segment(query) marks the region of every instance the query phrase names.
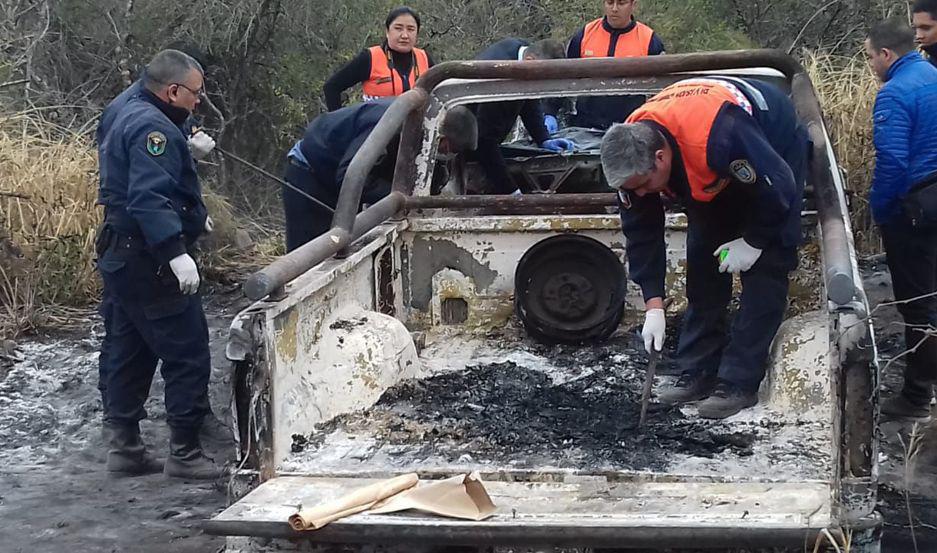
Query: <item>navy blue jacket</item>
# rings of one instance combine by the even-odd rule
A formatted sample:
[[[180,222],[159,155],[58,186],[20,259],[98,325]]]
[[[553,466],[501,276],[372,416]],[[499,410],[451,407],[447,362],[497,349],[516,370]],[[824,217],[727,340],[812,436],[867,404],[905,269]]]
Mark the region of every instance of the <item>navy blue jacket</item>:
[[[353,158],[395,98],[384,98],[354,105],[319,115],[308,126],[300,143],[300,150],[320,183],[334,185],[336,192],[340,189],[349,165]],[[398,150],[393,142],[388,148],[384,158],[373,172],[390,183]]]
[[[525,127],[535,142],[539,144],[548,139],[549,135],[545,127],[541,103],[536,100],[526,100],[478,104],[476,110],[479,138],[479,144],[482,140],[496,142],[499,146],[513,129],[517,117],[520,116]],[[475,57],[476,60],[518,60],[518,54],[521,48],[529,45],[528,41],[515,38],[507,38],[493,44]]]
[[[124,105],[118,108],[99,148],[101,180],[98,202],[105,206],[106,223],[120,232],[142,237],[147,247],[161,265],[184,252],[203,233],[207,211],[202,199],[195,162],[190,153],[184,126],[190,114],[185,110],[168,105],[143,88],[130,96]]]
[[[876,160],[870,194],[870,206],[874,218],[878,224],[889,224],[899,219],[901,215],[900,201],[914,183],[918,182],[937,170],[937,140],[933,139],[937,127],[937,69],[922,58],[918,52],[910,52],[899,59],[890,67],[885,79],[885,83],[877,94],[873,112],[873,135],[876,152]]]
[[[106,106],[101,115],[96,133],[96,142],[99,148],[103,145],[107,133],[110,130],[117,115],[129,101],[133,97],[138,95],[142,88],[141,80],[137,80],[124,90]]]
[[[725,104],[714,120],[707,146],[708,164],[720,177],[730,177],[730,184],[722,193],[737,189],[746,196],[750,211],[746,214],[742,237],[751,245],[760,249],[774,246],[795,247],[801,240],[800,220],[809,146],[807,131],[799,124],[792,102],[781,90],[772,85],[756,80],[744,80],[762,95],[764,110],[759,107],[759,101],[743,87],[739,87],[753,103],[753,116],[734,104]],[[623,231],[626,237],[630,277],[642,288],[645,299],[663,296],[666,270],[666,255],[664,239],[664,210],[661,196],[654,194],[640,197],[635,194],[622,192],[620,209]],[[687,205],[697,202],[692,197],[678,146],[669,132],[654,122],[646,122],[661,131],[674,151],[669,188],[679,201]],[[734,179],[740,160],[747,161],[755,182],[746,184]]]
[[[533,141],[539,145],[550,137],[544,123],[544,115],[540,100],[520,100],[478,104],[472,107],[477,117],[478,133],[477,150],[469,155],[469,159],[477,160],[496,193],[507,194],[512,192],[515,188],[510,179],[500,147],[513,128],[519,115]],[[497,60],[516,61],[521,48],[530,45],[527,41],[515,38],[507,38],[493,44],[476,56],[476,60]]]
[[[644,96],[635,96],[620,95],[616,96],[583,96],[576,99],[576,115],[574,121],[576,126],[599,128],[607,128],[613,124],[622,122],[638,107],[644,102]],[[633,30],[635,23],[633,19],[629,25],[622,29],[617,29],[608,25],[607,18],[603,18],[603,28],[611,34],[608,53],[609,57],[613,56],[619,37]],[[573,59],[581,57],[581,44],[585,30],[584,26],[570,39],[567,49],[567,58]],[[655,31],[652,37],[648,50],[648,55],[659,55],[664,53],[666,47]]]

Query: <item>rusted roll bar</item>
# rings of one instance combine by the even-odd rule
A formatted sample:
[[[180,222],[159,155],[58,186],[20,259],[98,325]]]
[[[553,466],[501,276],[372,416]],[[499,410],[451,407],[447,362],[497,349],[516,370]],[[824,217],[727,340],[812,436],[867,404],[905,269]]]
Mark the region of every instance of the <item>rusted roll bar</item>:
[[[848,246],[848,237],[838,194],[828,168],[822,163],[826,150],[819,104],[812,86],[799,63],[791,57],[777,50],[742,50],[618,59],[559,60],[515,62],[483,61],[447,62],[434,67],[421,76],[414,89],[403,94],[392,105],[352,161],[341,189],[331,231],[289,253],[250,277],[245,284],[245,293],[254,300],[263,298],[315,265],[343,249],[355,239],[384,221],[403,208],[439,208],[456,210],[481,207],[512,208],[614,205],[614,194],[568,194],[564,195],[421,197],[408,197],[416,180],[416,159],[423,142],[422,127],[430,91],[445,79],[509,79],[522,80],[645,77],[674,73],[754,67],[771,67],[783,72],[792,82],[793,96],[798,112],[807,125],[814,143],[811,178],[816,187],[827,266],[825,275],[829,299],[842,306],[853,300],[857,289]],[[369,172],[402,126],[403,126],[394,179],[394,193],[355,217]]]

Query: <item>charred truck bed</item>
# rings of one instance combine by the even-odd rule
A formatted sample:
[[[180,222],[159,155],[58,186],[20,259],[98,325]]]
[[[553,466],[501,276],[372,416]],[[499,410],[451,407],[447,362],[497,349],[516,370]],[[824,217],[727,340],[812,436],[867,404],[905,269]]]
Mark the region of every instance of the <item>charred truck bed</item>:
[[[204,526],[208,531],[229,536],[229,551],[265,551],[344,543],[407,550],[431,545],[675,548],[684,547],[811,547],[818,533],[852,536],[851,551],[878,552],[880,522],[875,512],[877,368],[840,176],[809,79],[793,59],[776,51],[741,51],[625,59],[445,63],[433,68],[393,104],[349,167],[331,232],[288,254],[252,277],[244,288],[256,302],[233,321],[227,351],[235,366],[235,400],[242,454],[241,478],[255,488]],[[679,408],[651,405],[646,427],[637,428],[647,358],[634,330],[643,308],[639,290],[628,284],[623,319],[596,319],[594,329],[611,338],[592,345],[545,345],[534,340],[516,315],[518,262],[538,243],[564,233],[593,240],[612,258],[625,263],[624,240],[613,194],[527,194],[523,196],[430,196],[439,119],[455,105],[511,99],[598,94],[651,94],[682,77],[707,71],[726,71],[776,82],[789,91],[814,145],[808,184],[811,210],[803,215],[810,239],[792,286],[788,315],[774,341],[758,406],[722,421],[703,421],[692,405]],[[314,505],[381,478],[414,471],[429,479],[471,471],[479,471],[498,509],[492,518],[477,523],[412,514],[350,516],[315,532],[293,533],[286,520],[301,505]],[[665,232],[670,328],[676,328],[685,300],[686,218],[679,212],[667,213]],[[355,216],[365,176],[392,136],[402,128],[393,193]],[[581,274],[544,286],[562,308],[568,284],[589,306],[602,300]],[[669,342],[658,372],[672,372],[673,343]],[[664,374],[656,379],[657,388],[675,377]],[[455,167],[450,183],[467,178]]]

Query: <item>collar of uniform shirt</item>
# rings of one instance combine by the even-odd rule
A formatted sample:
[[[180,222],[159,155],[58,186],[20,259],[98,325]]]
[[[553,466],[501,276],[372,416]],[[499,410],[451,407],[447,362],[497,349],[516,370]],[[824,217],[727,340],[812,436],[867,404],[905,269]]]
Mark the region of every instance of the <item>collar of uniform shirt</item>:
[[[528,48],[528,46],[521,46],[518,51],[518,55],[517,60],[519,61],[523,61],[524,59],[524,55],[526,52]]]

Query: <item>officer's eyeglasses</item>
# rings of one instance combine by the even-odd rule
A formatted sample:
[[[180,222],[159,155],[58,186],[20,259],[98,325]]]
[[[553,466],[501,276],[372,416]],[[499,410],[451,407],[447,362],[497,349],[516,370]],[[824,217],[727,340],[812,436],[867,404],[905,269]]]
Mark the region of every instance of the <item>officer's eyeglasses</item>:
[[[177,86],[184,88],[197,97],[200,98],[204,95],[204,86],[196,90],[194,90],[187,86],[181,83],[171,83]]]

